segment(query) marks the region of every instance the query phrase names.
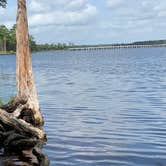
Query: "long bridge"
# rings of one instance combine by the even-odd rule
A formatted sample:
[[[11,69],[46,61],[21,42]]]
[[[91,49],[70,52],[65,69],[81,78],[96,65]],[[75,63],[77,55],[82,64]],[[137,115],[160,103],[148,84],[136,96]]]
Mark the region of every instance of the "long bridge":
[[[159,44],[145,45],[147,44],[143,45],[134,45],[131,44],[127,45],[117,45],[103,46],[91,46],[77,47],[68,48],[68,50],[74,51],[89,50],[101,50],[110,49],[114,49],[129,48],[143,48],[158,47],[166,47],[166,44]]]

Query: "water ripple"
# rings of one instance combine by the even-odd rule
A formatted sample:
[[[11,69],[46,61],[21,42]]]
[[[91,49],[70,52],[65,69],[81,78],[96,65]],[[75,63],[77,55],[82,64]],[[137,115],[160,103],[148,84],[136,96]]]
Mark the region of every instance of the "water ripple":
[[[166,106],[166,91],[165,93],[166,83],[165,75],[166,69],[166,48],[151,48],[149,49],[130,49],[97,51],[91,52],[85,51],[77,52],[45,52],[46,56],[42,56],[43,53],[36,53],[33,57],[33,62],[40,102],[42,112],[45,118],[45,124],[44,129],[48,136],[48,141],[43,150],[48,154],[51,161],[51,166],[140,166],[165,166],[166,164]],[[15,84],[14,81],[14,61],[12,56],[8,56],[4,58],[0,57],[0,63],[2,67],[0,70],[0,83],[4,89],[13,89]],[[0,88],[1,94],[7,98],[11,95]],[[7,68],[3,66],[9,61],[11,63]]]

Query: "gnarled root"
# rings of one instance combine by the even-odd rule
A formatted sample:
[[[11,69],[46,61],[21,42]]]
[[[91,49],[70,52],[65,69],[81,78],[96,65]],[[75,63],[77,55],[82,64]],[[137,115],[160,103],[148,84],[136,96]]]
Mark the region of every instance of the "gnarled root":
[[[42,115],[38,106],[38,103],[37,106],[29,99],[28,100],[18,99],[20,98],[15,98],[12,104],[7,104],[3,106],[0,107],[2,109],[9,113],[12,113],[14,117],[16,117],[20,119],[22,119],[27,122],[36,127],[41,128],[39,127],[43,126],[44,122]]]
[[[41,127],[36,127],[33,114],[34,112],[28,107],[27,102],[23,101],[19,101],[21,102],[16,102],[10,105],[9,104],[1,107],[0,110],[0,147],[4,148],[5,152],[13,152],[24,158],[24,160],[27,158],[31,158],[31,160],[29,160],[29,165],[33,165],[42,166],[49,165],[48,158],[42,152],[39,146],[43,144],[46,140],[46,136],[44,132],[42,131]]]

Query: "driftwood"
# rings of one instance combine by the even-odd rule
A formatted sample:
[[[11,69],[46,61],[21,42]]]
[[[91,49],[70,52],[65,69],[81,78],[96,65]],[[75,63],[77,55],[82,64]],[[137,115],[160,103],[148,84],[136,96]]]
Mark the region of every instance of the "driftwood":
[[[39,128],[34,127],[30,124],[21,119],[18,119],[14,116],[13,115],[15,114],[11,113],[11,114],[6,112],[5,110],[0,109],[0,122],[1,122],[6,125],[7,125],[12,128],[17,132],[23,135],[35,137],[39,139],[44,139],[45,137],[45,135],[42,130],[38,129]]]
[[[10,104],[0,107],[0,147],[4,148],[4,152],[8,154],[9,153],[14,153],[18,155],[25,163],[22,165],[35,166],[47,166],[49,165],[49,161],[46,155],[43,154],[41,150],[42,146],[46,140],[46,136],[44,132],[43,132],[41,128],[36,127],[27,121],[31,118],[31,114],[26,113],[26,111],[28,112],[29,111],[27,108],[26,102],[18,102],[16,103]],[[4,165],[12,165],[12,161],[6,159],[4,162]],[[17,165],[15,164],[13,163],[13,165]]]

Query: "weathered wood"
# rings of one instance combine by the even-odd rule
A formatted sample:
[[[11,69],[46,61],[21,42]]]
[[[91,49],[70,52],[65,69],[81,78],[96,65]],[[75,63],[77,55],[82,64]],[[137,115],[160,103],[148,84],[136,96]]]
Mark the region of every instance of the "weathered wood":
[[[33,149],[33,153],[37,158],[40,164],[40,166],[49,166],[50,162],[49,164],[49,160],[47,156],[42,152],[40,147],[35,146]]]
[[[43,118],[40,112],[36,89],[33,76],[32,67],[32,63],[31,56],[30,52],[29,41],[28,24],[27,17],[26,0],[17,0],[18,7],[17,14],[16,38],[17,42],[16,61],[16,70],[17,90],[17,100],[25,100],[27,105],[27,109],[34,111],[33,112],[33,118],[34,122],[32,123],[36,126],[40,126],[39,127],[43,125]]]
[[[26,139],[22,139],[14,140],[9,144],[7,145],[11,148],[9,149],[15,149],[13,150],[17,149],[17,152],[19,150],[23,150],[27,149],[32,148],[38,143],[38,140],[34,139],[30,139],[28,138]]]
[[[26,101],[24,100],[20,100],[18,101],[16,97],[13,97],[13,101],[10,103],[8,103],[4,105],[0,106],[0,109],[2,109],[8,112],[8,113],[12,113],[21,105],[26,105]]]
[[[27,162],[27,166],[28,165],[46,166],[50,164],[49,163],[48,157],[41,151],[42,144],[46,141],[46,136],[42,130],[28,123],[21,119],[18,119],[18,115],[21,114],[22,110],[26,105],[19,104],[17,109],[13,112],[9,113],[7,111],[0,108],[0,128],[1,126],[0,135],[0,146],[4,148],[4,152],[9,154],[7,155],[13,154],[13,152],[22,158],[23,160]],[[12,162],[11,160],[7,160],[4,162],[10,165],[14,165],[14,161]],[[25,162],[24,165],[26,165]]]
[[[13,141],[25,139],[26,139],[28,138],[24,136],[19,134],[14,133],[10,135],[4,140],[3,146],[4,144],[4,147],[9,147]]]
[[[23,150],[22,153],[22,159],[23,157],[25,161],[27,158],[30,159],[30,163],[29,164],[36,166],[40,165],[41,166],[37,158],[38,157],[33,154],[33,149],[31,148],[32,149]]]
[[[5,130],[2,124],[0,124],[0,131],[5,132]]]
[[[29,165],[46,166],[48,162],[47,161],[47,157],[43,154],[38,145],[41,145],[45,140],[46,142],[46,137],[45,133],[41,129],[43,123],[43,119],[42,115],[40,111],[38,99],[32,71],[32,63],[29,42],[28,26],[26,4],[26,0],[17,0],[18,7],[17,12],[16,35],[17,46],[16,57],[16,71],[17,91],[17,95],[13,101],[13,102],[1,107],[0,108],[0,146],[4,148],[4,153],[9,151],[9,154],[13,154],[13,152],[19,156],[21,155],[27,157],[27,162],[22,163],[22,165]],[[7,160],[5,165],[14,165],[14,161]]]
[[[40,129],[35,127],[21,119],[18,119],[9,113],[8,113],[4,110],[0,109],[0,121],[6,125],[7,125],[13,128],[13,130],[15,130],[19,133],[23,135],[28,136],[35,137],[39,139],[45,139],[46,137],[45,133]]]

